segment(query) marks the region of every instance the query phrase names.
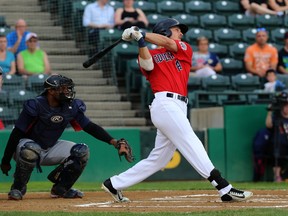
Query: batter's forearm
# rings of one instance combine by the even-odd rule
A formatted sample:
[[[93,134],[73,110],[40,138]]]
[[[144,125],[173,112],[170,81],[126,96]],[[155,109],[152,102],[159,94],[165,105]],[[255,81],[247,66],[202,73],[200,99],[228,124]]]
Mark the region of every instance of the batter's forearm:
[[[151,33],[146,33],[145,38],[146,41],[152,43],[152,44],[156,44],[158,46],[164,47],[169,50],[172,51],[177,51],[177,46],[174,40],[171,39],[165,36],[159,34]]]

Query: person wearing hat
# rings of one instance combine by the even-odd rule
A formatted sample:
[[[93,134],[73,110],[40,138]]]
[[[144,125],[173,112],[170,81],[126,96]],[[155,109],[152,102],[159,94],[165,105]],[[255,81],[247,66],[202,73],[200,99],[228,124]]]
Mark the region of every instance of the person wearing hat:
[[[50,74],[50,64],[46,52],[39,48],[38,43],[38,37],[36,33],[30,33],[28,34],[27,34],[25,39],[27,47],[27,49],[23,51],[20,52],[17,57],[17,66],[19,74],[28,76],[38,74]]]
[[[288,75],[288,33],[287,31],[284,35],[284,46],[278,53],[278,57],[279,59],[277,68],[279,73],[286,74]]]

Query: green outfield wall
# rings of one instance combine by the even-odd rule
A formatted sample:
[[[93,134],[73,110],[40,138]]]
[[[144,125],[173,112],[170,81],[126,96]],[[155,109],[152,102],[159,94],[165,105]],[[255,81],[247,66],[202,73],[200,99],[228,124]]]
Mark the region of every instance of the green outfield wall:
[[[258,105],[250,106],[224,106],[224,128],[211,128],[207,129],[207,134],[203,131],[196,131],[196,134],[204,145],[212,161],[225,177],[232,181],[252,181],[253,170],[252,157],[252,140],[257,130],[264,126],[266,114],[266,105]],[[90,158],[87,166],[79,180],[85,182],[93,181],[100,182],[113,175],[118,174],[126,170],[142,159],[147,157],[154,146],[156,131],[155,129],[147,130],[118,128],[120,129],[108,129],[107,131],[114,137],[118,139],[123,137],[127,139],[133,148],[133,152],[136,158],[135,163],[128,163],[124,158],[120,162],[117,152],[114,147],[96,139],[82,131],[76,132],[69,130],[65,131],[61,138],[76,142],[89,144],[90,152]],[[188,179],[197,180],[202,178],[190,165],[177,150],[172,159],[164,168],[147,179],[148,180],[183,180]],[[48,173],[55,167],[43,167],[43,173],[39,173],[35,170],[31,177],[31,181],[46,181]],[[4,149],[11,131],[5,131],[0,131],[0,157],[2,158]],[[0,178],[0,182],[12,182],[12,177],[15,167],[15,163],[12,159],[12,169],[7,177],[2,174]]]

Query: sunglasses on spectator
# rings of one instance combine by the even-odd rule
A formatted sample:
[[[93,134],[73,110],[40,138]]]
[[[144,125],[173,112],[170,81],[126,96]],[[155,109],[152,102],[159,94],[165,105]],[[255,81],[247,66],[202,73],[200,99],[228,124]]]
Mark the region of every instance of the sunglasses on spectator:
[[[266,32],[266,28],[257,28],[256,31],[257,33],[262,31]]]

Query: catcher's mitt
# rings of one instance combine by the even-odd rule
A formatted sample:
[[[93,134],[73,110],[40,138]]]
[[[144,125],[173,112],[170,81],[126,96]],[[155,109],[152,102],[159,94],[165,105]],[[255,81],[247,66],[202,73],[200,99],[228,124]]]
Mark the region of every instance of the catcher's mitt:
[[[135,158],[134,157],[132,153],[132,149],[130,145],[128,144],[127,140],[124,139],[124,138],[120,138],[122,139],[118,140],[116,145],[115,148],[118,149],[118,152],[120,160],[121,162],[121,156],[123,156],[124,155],[126,160],[131,163],[132,162],[133,162]]]

